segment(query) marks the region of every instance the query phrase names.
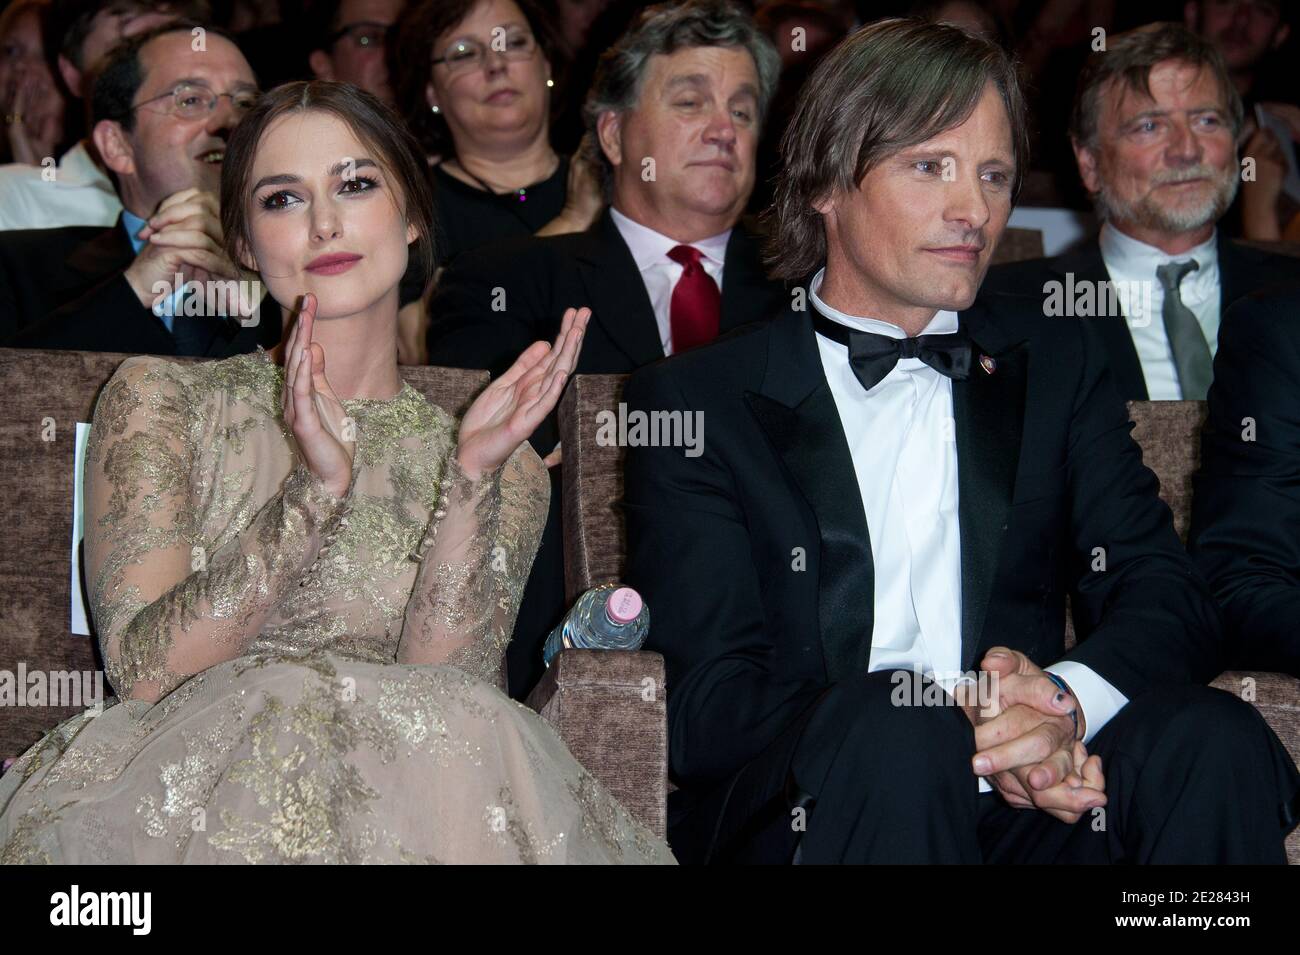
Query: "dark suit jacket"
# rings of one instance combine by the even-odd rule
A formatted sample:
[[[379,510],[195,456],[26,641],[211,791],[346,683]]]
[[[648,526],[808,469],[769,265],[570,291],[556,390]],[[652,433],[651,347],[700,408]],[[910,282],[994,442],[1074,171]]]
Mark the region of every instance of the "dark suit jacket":
[[[675,447],[628,447],[625,498],[629,553],[627,582],[645,596],[653,621],[647,647],[666,656],[670,775],[686,791],[721,784],[778,737],[835,681],[867,670],[873,629],[874,570],[870,539],[849,447],[817,350],[809,312],[786,311],[780,318],[634,373],[623,392],[628,411],[703,412],[703,454],[691,458]],[[1181,545],[1109,376],[1102,344],[1084,322],[1044,322],[1036,311],[998,296],[959,315],[981,353],[997,362],[991,375],[975,363],[970,379],[952,383],[958,461],[962,597],[961,654],[963,670],[972,670],[989,646],[1007,644],[1045,667],[1065,658],[1088,666],[1131,699],[1154,685],[1209,681],[1218,671],[1221,623],[1209,592]],[[1070,594],[1079,644],[1064,651],[1064,601]],[[806,570],[793,572],[794,548],[805,550]],[[1092,570],[1097,547],[1105,548],[1105,570]]]
[[[623,374],[664,357],[655,315],[634,258],[607,210],[588,232],[551,237],[510,240],[458,255],[439,281],[430,306],[429,361],[434,365],[488,369],[494,377],[505,371],[529,345],[538,340],[555,341],[565,308],[587,306],[593,310],[574,373],[584,374]],[[541,646],[547,633],[564,615],[561,478],[559,467],[552,469],[551,509],[522,603],[508,656],[509,694],[521,699],[542,675]],[[739,225],[733,230],[725,253],[720,328],[723,332],[770,315],[787,298],[781,286],[764,277],[756,237]],[[547,455],[558,441],[557,415],[551,414],[531,438],[538,454]],[[492,309],[500,288],[504,293],[503,311]]]
[[[648,294],[629,249],[607,209],[589,231],[552,237],[511,240],[459,255],[441,278],[430,305],[429,362],[433,365],[489,369],[494,378],[506,370],[529,345],[538,340],[555,341],[565,308],[588,306],[593,310],[574,374],[624,374],[664,357],[658,328]],[[727,245],[722,284],[721,332],[769,316],[786,297],[781,285],[767,279],[762,269],[757,237],[737,224]],[[539,429],[538,447],[550,439],[545,451],[554,446],[553,425]],[[493,310],[497,288],[504,291],[503,309]]]
[[[1227,664],[1232,668],[1282,671],[1300,675],[1300,471],[1300,282],[1259,291],[1236,302],[1223,326],[1215,361],[1215,379],[1208,395],[1208,418],[1202,437],[1200,469],[1193,479],[1194,496],[1189,548],[1195,561],[1208,579],[1223,610]]]
[[[1042,302],[1044,284],[1052,281],[1064,283],[1067,273],[1072,273],[1076,284],[1086,281],[1096,283],[1110,280],[1096,236],[1076,249],[1059,256],[1004,264],[990,268],[983,286],[984,290],[1024,295]],[[1228,306],[1255,289],[1291,276],[1300,278],[1300,259],[1266,252],[1228,239],[1220,229],[1217,240],[1220,279],[1221,337]],[[1149,394],[1127,321],[1121,316],[1088,319],[1095,325],[1108,355],[1117,389],[1124,400],[1149,400]]]
[[[162,320],[141,304],[123,274],[136,257],[120,216],[113,227],[71,227],[0,232],[0,346],[177,355],[177,342]],[[258,326],[242,327],[232,318],[224,330],[216,330],[195,355],[218,358],[253,351],[258,343],[269,349],[281,340],[280,310],[268,296],[263,302]]]

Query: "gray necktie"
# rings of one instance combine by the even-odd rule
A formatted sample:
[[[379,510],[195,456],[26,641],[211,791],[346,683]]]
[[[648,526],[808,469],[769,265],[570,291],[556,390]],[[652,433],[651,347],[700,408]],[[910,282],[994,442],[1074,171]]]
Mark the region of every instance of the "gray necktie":
[[[1183,400],[1205,400],[1212,378],[1212,357],[1203,332],[1195,315],[1183,304],[1179,285],[1185,275],[1199,268],[1199,263],[1193,259],[1157,267],[1157,276],[1164,290],[1162,317],[1173,356]]]

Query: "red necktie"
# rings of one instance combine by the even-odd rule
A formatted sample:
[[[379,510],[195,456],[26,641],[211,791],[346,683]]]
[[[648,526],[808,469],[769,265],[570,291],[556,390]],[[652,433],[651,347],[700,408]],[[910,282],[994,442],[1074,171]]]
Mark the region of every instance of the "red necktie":
[[[678,354],[712,341],[718,336],[721,300],[717,284],[701,264],[702,252],[688,245],[678,245],[667,253],[670,258],[683,266],[683,272],[673,290],[670,303],[670,319],[673,353]]]

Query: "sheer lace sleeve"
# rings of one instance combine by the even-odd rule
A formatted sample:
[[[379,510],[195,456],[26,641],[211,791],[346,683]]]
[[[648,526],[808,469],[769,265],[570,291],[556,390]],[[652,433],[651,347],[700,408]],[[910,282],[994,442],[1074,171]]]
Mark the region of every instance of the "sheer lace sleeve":
[[[301,463],[243,531],[209,554],[197,530],[199,506],[190,488],[200,424],[192,404],[202,398],[188,389],[183,368],[152,357],[127,358],[106,386],[96,405],[86,455],[85,557],[90,607],[110,683],[121,698],[156,701],[196,673],[240,654],[290,587],[297,585],[343,514],[347,497],[336,497]]]
[[[474,482],[463,472],[453,450],[447,462],[439,501],[418,552],[421,563],[406,610],[396,661],[453,665],[482,681],[497,684],[500,664],[511,636],[522,592],[536,554],[549,505],[549,481],[545,466],[526,441],[495,471]]]

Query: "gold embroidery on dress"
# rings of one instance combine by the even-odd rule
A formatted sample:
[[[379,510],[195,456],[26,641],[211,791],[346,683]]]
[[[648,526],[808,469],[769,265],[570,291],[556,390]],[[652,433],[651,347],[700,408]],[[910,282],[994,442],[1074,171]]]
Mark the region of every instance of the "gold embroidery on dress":
[[[384,862],[615,860],[673,861],[665,844],[648,836],[575,761],[548,723],[502,693],[501,666],[547,513],[550,480],[539,457],[524,444],[496,471],[471,481],[454,455],[459,422],[408,384],[390,400],[344,400],[358,437],[351,486],[337,498],[307,469],[281,416],[282,371],[262,350],[228,360],[183,365],[147,355],[125,360],[97,401],[87,451],[86,565],[90,609],[110,683],[121,701],[65,721],[32,746],[0,780],[0,860],[14,861],[90,860]],[[431,801],[418,823],[392,813],[427,787]],[[500,809],[498,831],[476,819],[488,804]]]

